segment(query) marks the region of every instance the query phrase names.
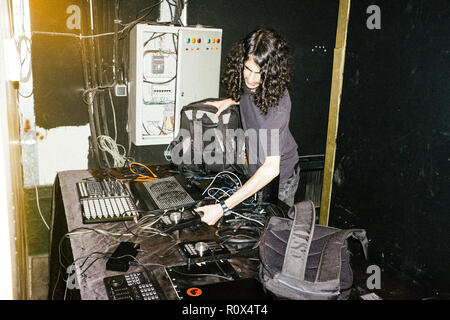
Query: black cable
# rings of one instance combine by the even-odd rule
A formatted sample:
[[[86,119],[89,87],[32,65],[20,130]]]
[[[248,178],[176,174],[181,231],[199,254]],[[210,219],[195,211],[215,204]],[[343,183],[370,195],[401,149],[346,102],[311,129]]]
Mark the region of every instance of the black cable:
[[[137,24],[142,21],[152,12],[154,8],[161,4],[161,3],[166,0],[162,0],[157,3],[140,10],[141,11],[138,11],[137,15],[142,12],[146,10],[150,10],[147,13],[142,16],[138,18],[127,26],[122,30],[121,31],[121,35],[119,38],[119,40],[123,40],[126,36],[128,36],[129,31]]]
[[[226,239],[222,242],[239,243],[237,244],[248,243],[252,243],[257,242],[260,238],[261,232],[260,228],[252,226],[246,225],[242,225],[237,228],[234,226],[228,226],[222,227],[216,230],[216,235],[221,240]],[[250,233],[250,235],[242,233],[235,233],[238,231],[244,231]],[[229,231],[231,231],[235,234],[224,234]]]
[[[165,32],[161,33],[155,36],[155,32],[156,33],[155,31],[150,38],[144,42],[143,47],[145,47],[149,42],[162,36],[168,33]]]
[[[174,46],[175,52],[178,56],[178,49],[177,44],[175,40],[175,38],[178,38],[178,35],[174,33],[172,35],[172,41]]]
[[[173,3],[168,0],[166,0],[169,6],[170,11],[171,13],[172,23],[174,24],[179,23],[179,25],[184,26],[184,25],[181,20],[181,16],[182,12],[184,9],[184,5],[185,5],[183,0],[174,0],[177,2]],[[173,7],[175,8],[175,12],[173,14],[171,7]]]
[[[215,256],[214,251],[216,250],[212,249],[211,252],[213,258],[216,265],[222,273],[222,274],[226,276],[227,275],[224,270],[223,270],[218,262],[218,261]]]

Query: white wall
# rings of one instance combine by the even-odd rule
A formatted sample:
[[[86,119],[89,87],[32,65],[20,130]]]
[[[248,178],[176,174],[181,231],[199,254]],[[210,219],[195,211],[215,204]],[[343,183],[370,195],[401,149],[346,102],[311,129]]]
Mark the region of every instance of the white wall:
[[[90,130],[89,125],[75,127],[60,127],[48,130],[37,128],[38,132],[45,132],[45,137],[43,140],[37,139],[37,154],[39,174],[39,185],[52,185],[54,181],[57,172],[66,170],[87,169],[88,147],[88,139],[90,135]]]

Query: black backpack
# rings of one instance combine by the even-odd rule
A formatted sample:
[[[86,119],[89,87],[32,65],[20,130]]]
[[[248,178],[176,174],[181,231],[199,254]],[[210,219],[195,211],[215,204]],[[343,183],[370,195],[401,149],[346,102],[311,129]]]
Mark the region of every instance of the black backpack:
[[[219,117],[214,117],[218,109],[213,106],[208,105],[204,102],[211,101],[217,101],[217,98],[210,98],[195,102],[183,107],[180,114],[180,129],[177,136],[172,142],[170,146],[170,152],[171,162],[178,166],[179,170],[186,175],[207,174],[211,174],[218,173],[222,171],[230,171],[234,173],[247,174],[247,167],[245,164],[245,145],[243,140],[239,142],[230,135],[229,129],[237,130],[242,128],[239,110],[237,105],[233,105],[221,113]],[[203,134],[209,135],[210,141],[203,141]],[[210,155],[209,159],[205,156]]]
[[[294,210],[289,215],[294,214],[294,220],[275,216],[270,218],[261,237],[259,250],[261,262],[260,271],[260,280],[265,288],[279,298],[298,300],[327,300],[348,298],[353,282],[353,275],[349,260],[349,254],[347,248],[347,238],[352,236],[360,241],[363,246],[364,255],[368,260],[368,242],[365,231],[361,229],[342,230],[325,226],[315,225],[315,207],[312,201],[304,201],[294,205],[290,210]]]

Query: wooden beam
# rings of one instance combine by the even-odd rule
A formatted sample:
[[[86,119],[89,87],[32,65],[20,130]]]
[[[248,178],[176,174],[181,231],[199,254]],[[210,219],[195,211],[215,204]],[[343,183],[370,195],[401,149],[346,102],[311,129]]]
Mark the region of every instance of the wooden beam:
[[[22,154],[20,131],[20,116],[17,101],[17,90],[6,77],[7,68],[3,44],[5,39],[13,39],[12,16],[12,0],[0,1],[0,111],[0,145],[3,165],[0,169],[2,189],[5,188],[4,199],[0,202],[1,208],[0,213],[9,225],[2,225],[9,231],[9,235],[2,230],[2,263],[11,265],[11,274],[2,273],[2,295],[7,288],[3,287],[6,277],[12,277],[11,299],[22,300],[27,299],[27,257],[24,192],[23,187]],[[7,252],[3,251],[9,245]],[[11,260],[5,255],[10,255]]]
[[[339,4],[338,19],[334,54],[330,102],[326,148],[324,169],[324,173],[319,220],[319,224],[324,225],[328,225],[330,211],[331,195],[334,169],[339,113],[343,79],[347,33],[350,8],[350,0],[340,0]]]

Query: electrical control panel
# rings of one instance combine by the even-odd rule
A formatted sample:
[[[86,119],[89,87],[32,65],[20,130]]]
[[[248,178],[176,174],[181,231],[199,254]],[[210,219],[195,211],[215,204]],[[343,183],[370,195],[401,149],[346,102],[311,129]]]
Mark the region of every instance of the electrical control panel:
[[[207,98],[217,98],[219,93],[222,30],[213,28],[169,26],[161,25],[138,24],[130,32],[129,96],[128,111],[128,131],[131,141],[135,146],[168,144],[173,140],[179,129],[179,115],[182,107],[192,102]]]

